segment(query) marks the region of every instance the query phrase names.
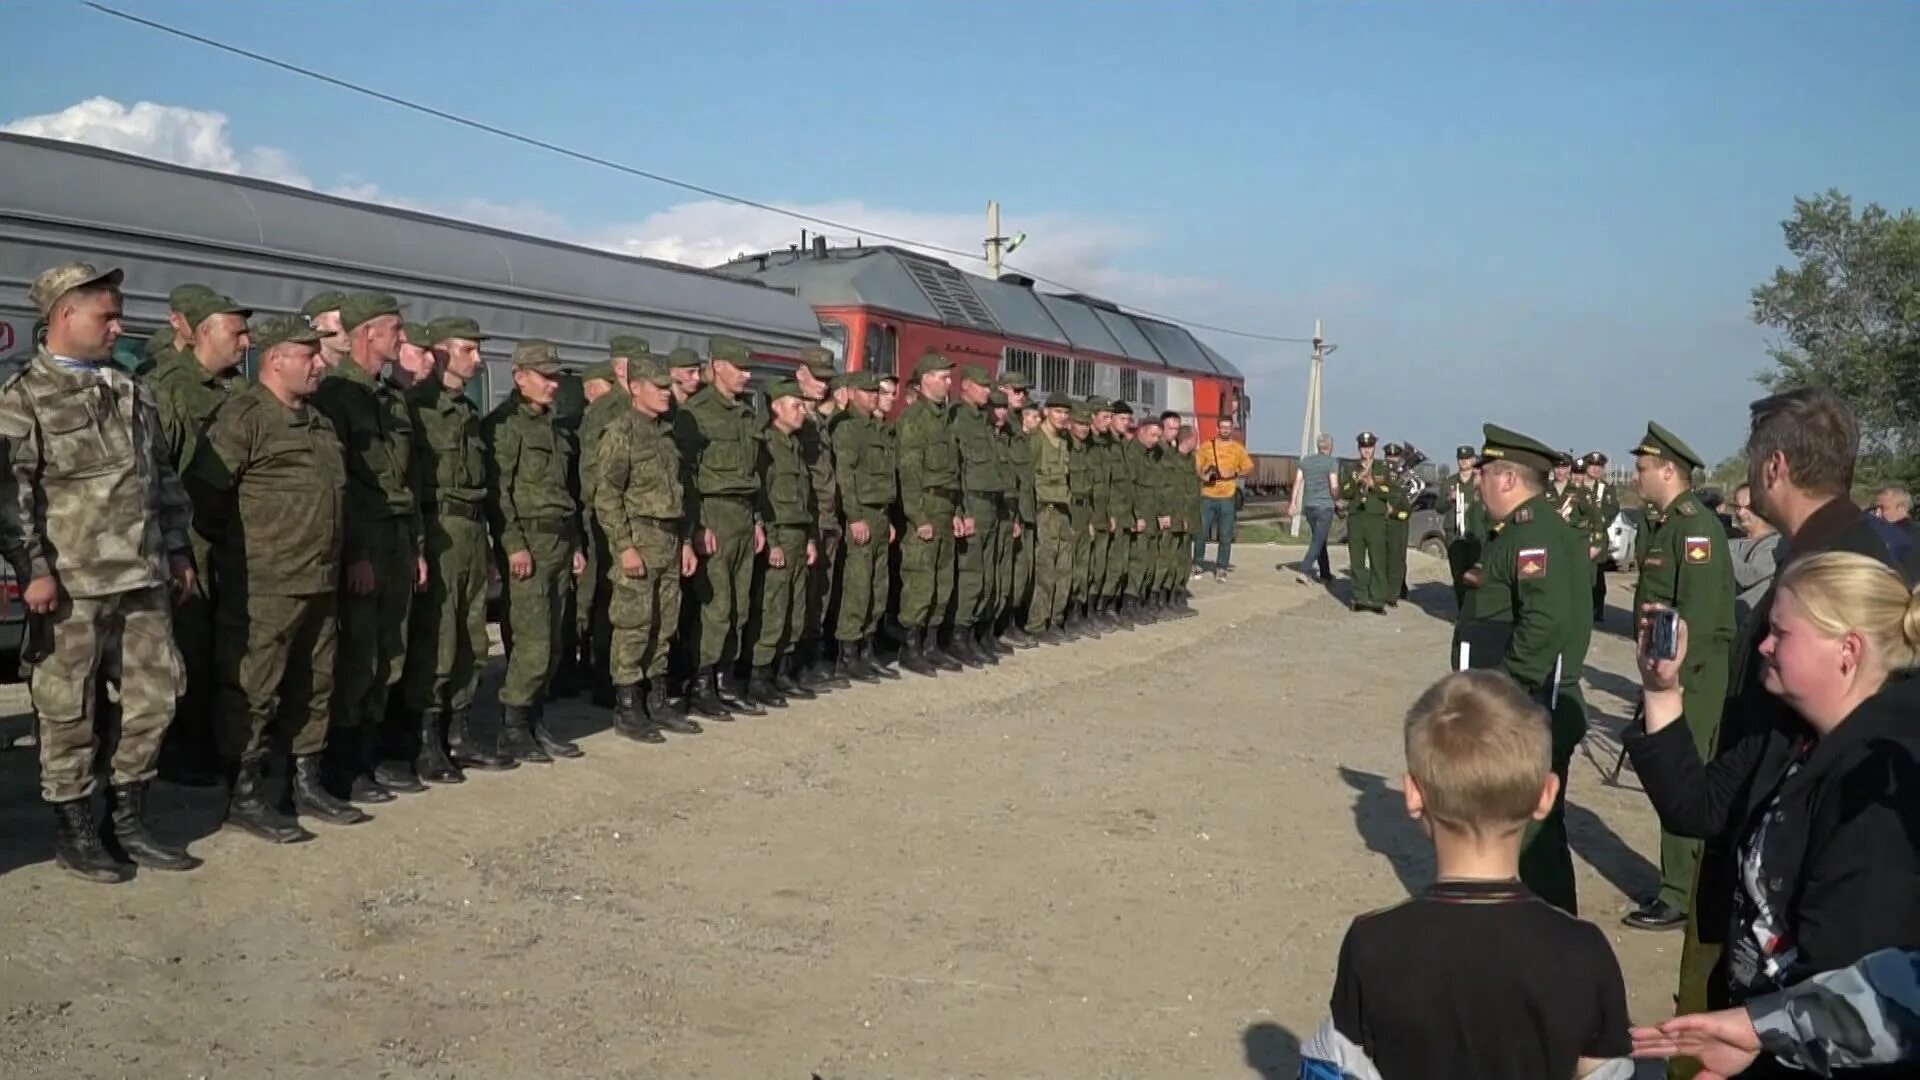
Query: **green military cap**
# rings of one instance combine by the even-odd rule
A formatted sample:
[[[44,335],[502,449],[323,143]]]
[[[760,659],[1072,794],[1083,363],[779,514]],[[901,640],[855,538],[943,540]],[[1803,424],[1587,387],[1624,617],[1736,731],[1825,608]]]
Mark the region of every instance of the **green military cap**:
[[[958,368],[957,375],[961,382],[971,382],[984,387],[990,387],[992,384],[984,366],[977,363],[968,363]]]
[[[429,324],[417,323],[407,323],[402,326],[405,343],[421,348],[428,348],[434,343]]]
[[[349,331],[376,318],[402,313],[397,299],[389,294],[373,292],[357,292],[346,297],[339,309],[342,329]]]
[[[881,387],[882,382],[889,378],[877,372],[868,370],[854,373],[855,381],[852,385],[855,389],[872,392],[877,392]]]
[[[1056,408],[1066,408],[1071,410],[1080,406],[1070,395],[1063,392],[1056,392],[1049,395],[1045,402],[1045,407],[1049,409]]]
[[[490,339],[481,332],[477,321],[466,317],[444,317],[428,323],[430,341],[435,344],[452,339],[469,340],[478,343]]]
[[[652,355],[650,343],[645,339],[636,335],[616,335],[609,342],[609,359],[620,358],[633,359]]]
[[[1455,456],[1459,459],[1468,459],[1477,457],[1478,452],[1476,447],[1469,444],[1458,445]]]
[[[340,310],[348,299],[342,291],[328,290],[317,294],[309,299],[301,308],[301,314],[310,320],[326,312]]]
[[[1377,445],[1377,437],[1372,431],[1362,431],[1357,435],[1356,442],[1359,447],[1371,447]]]
[[[1008,399],[1002,390],[995,389],[989,392],[988,403],[990,407],[999,407],[1003,408],[1008,406]]]
[[[628,377],[630,382],[646,382],[663,389],[671,388],[673,381],[666,367],[660,359],[650,355],[634,356],[628,364]],[[611,366],[609,362],[608,367],[610,372]]]
[[[709,340],[709,355],[712,360],[727,362],[736,365],[746,365],[750,358],[750,350],[746,343],[731,337],[716,335]]]
[[[584,370],[581,376],[583,380],[603,380],[611,383],[617,380],[613,362],[609,359],[589,366]]]
[[[1101,412],[1113,412],[1113,404],[1105,398],[1097,395],[1088,397],[1085,402],[1089,415]]]
[[[1001,372],[997,383],[1002,387],[1019,391],[1025,391],[1031,389],[1032,384],[1030,379],[1022,372],[1008,370]]]
[[[1560,456],[1559,452],[1530,437],[1493,424],[1485,424],[1483,428],[1484,440],[1479,459],[1482,464],[1491,461],[1508,461],[1545,471],[1551,469]]]
[[[279,345],[289,343],[309,345],[318,345],[322,336],[310,327],[305,318],[286,315],[272,315],[255,320],[248,329],[252,347],[262,355]]]
[[[1069,404],[1069,418],[1071,422],[1085,424],[1090,423],[1092,418],[1092,412],[1087,402],[1076,401]],[[1060,396],[1056,395],[1049,399],[1049,407],[1053,407],[1053,401]]]
[[[833,352],[821,346],[809,346],[801,350],[800,362],[815,378],[830,379],[836,374]]]
[[[1124,401],[1115,401],[1106,409],[1116,415],[1133,416],[1133,411],[1131,405]]]
[[[203,284],[186,284],[174,288],[169,295],[169,307],[171,311],[181,314],[190,326],[196,327],[207,318],[220,314],[236,314],[247,320],[252,317],[253,311],[240,305],[231,298],[221,295]]]
[[[1597,450],[1588,453],[1583,460],[1583,465],[1588,466],[1596,466],[1605,467],[1609,460],[1603,452]]]
[[[918,378],[928,373],[951,370],[953,366],[951,361],[939,352],[930,350],[923,354],[916,362],[913,368],[913,378]]]
[[[1394,457],[1401,456],[1402,449],[1399,443],[1389,442],[1382,449],[1383,453],[1389,457]]]
[[[55,303],[63,296],[76,289],[92,286],[118,288],[124,279],[124,272],[116,268],[103,271],[86,262],[73,262],[54,267],[44,271],[36,277],[28,292],[29,298],[41,315],[49,315]]]
[[[769,402],[787,397],[803,397],[800,387],[796,381],[788,378],[777,378],[769,382],[764,389],[764,394]]]
[[[1656,422],[1650,422],[1645,436],[1635,451],[1636,455],[1654,456],[1674,461],[1690,470],[1705,466],[1701,457],[1676,436]]]
[[[512,365],[514,370],[530,370],[544,375],[557,376],[562,373],[563,367],[557,348],[550,342],[540,339],[527,339],[518,344],[513,354]]]
[[[143,355],[149,359],[157,358],[162,352],[172,349],[174,337],[171,327],[161,327],[148,337],[143,347]]]
[[[692,348],[683,346],[671,350],[666,361],[666,366],[671,369],[696,368],[700,366],[701,360],[697,352]]]

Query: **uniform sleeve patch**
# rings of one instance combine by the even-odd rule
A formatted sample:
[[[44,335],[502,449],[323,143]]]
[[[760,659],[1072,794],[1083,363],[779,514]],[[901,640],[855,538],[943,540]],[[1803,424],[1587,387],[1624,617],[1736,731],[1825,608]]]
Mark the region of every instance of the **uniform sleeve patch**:
[[[1688,564],[1705,564],[1710,562],[1711,556],[1711,548],[1710,537],[1693,537],[1685,537],[1685,559]]]
[[[1545,579],[1548,569],[1548,550],[1544,548],[1520,549],[1517,555],[1517,576],[1522,579]]]

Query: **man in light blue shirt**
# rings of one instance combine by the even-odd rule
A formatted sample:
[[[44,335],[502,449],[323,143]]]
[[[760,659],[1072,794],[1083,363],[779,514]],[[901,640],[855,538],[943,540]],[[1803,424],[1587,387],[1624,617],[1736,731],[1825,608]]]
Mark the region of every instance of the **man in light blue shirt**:
[[[1332,579],[1326,543],[1334,516],[1338,481],[1338,461],[1333,455],[1332,436],[1322,433],[1316,441],[1317,453],[1301,458],[1291,492],[1289,518],[1297,518],[1304,514],[1310,530],[1310,540],[1306,553],[1297,570],[1299,580],[1324,583]]]

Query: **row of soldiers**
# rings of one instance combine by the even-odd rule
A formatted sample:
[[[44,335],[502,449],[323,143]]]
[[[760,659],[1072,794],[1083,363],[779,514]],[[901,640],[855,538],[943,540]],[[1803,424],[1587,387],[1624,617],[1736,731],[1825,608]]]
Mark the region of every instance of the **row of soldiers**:
[[[0,503],[0,550],[29,582],[25,601],[53,638],[31,677],[41,736],[43,795],[59,814],[58,862],[89,880],[123,881],[134,866],[188,870],[199,861],[146,830],[143,801],[166,737],[188,765],[210,756],[229,790],[227,824],[276,843],[311,839],[301,817],[342,825],[368,820],[361,807],[489,770],[581,755],[545,718],[563,660],[584,654],[623,734],[648,742],[775,706],[831,688],[898,676],[878,639],[897,642],[897,665],[920,675],[986,665],[1015,648],[1075,638],[1185,610],[1191,536],[1200,519],[1193,431],[1174,414],[1136,425],[1126,403],[1053,397],[1033,408],[1024,379],[961,366],[930,352],[912,368],[913,403],[889,423],[898,383],[876,372],[837,373],[826,350],[808,350],[798,371],[763,387],[764,417],[748,400],[749,347],[726,336],[658,358],[640,336],[618,336],[584,381],[590,403],[576,427],[555,410],[566,369],[552,343],[524,339],[512,353],[512,392],[485,416],[469,395],[487,337],[469,317],[409,324],[392,295],[322,293],[297,316],[261,317],[203,285],[174,289],[168,331],[150,340],[144,374],[133,378],[109,362],[120,330],[120,273],[73,263],[41,274],[30,292],[48,327],[36,357],[0,389],[0,436],[8,440],[16,498]],[[505,662],[497,740],[480,739],[473,720],[492,577],[500,581]],[[92,815],[99,677],[111,671],[122,684],[107,827]],[[267,761],[284,745],[293,763],[282,799],[266,794]],[[256,378],[239,372],[251,349]]]

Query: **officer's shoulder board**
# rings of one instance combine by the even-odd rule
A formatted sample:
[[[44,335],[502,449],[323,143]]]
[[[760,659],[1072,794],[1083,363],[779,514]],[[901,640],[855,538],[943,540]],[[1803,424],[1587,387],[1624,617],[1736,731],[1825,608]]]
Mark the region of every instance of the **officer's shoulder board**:
[[[1687,517],[1695,516],[1698,511],[1698,504],[1691,498],[1684,498],[1675,504],[1674,509],[1680,516]]]
[[[1533,510],[1529,507],[1521,507],[1514,512],[1511,519],[1517,524],[1525,524],[1533,521]]]

